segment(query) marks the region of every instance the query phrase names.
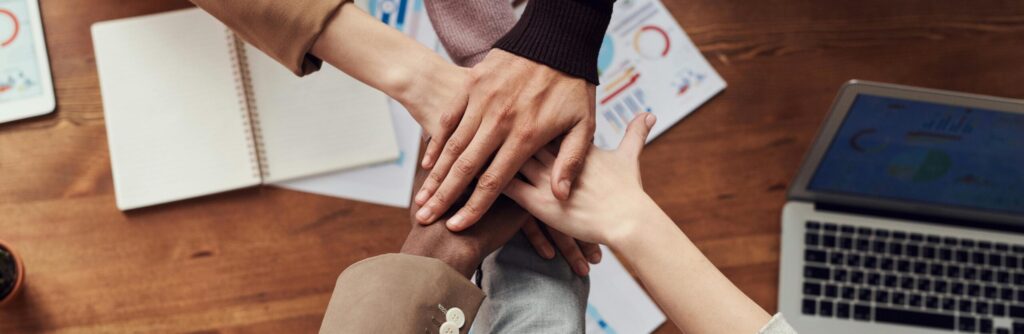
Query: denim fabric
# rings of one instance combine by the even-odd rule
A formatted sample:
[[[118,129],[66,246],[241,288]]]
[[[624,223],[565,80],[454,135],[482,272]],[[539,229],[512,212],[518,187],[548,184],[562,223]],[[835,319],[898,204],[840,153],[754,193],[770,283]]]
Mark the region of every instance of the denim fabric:
[[[577,276],[559,253],[553,260],[546,260],[538,256],[523,234],[519,234],[502,248],[486,258],[482,265],[482,278],[479,283],[487,296],[479,310],[472,329],[473,334],[498,333],[583,333],[585,329],[585,314],[590,285],[589,278]]]

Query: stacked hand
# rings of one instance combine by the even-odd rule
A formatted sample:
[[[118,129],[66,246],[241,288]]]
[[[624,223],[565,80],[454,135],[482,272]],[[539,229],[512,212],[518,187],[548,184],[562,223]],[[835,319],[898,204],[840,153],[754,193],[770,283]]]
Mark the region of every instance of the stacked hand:
[[[553,192],[565,199],[591,144],[593,131],[594,86],[581,79],[570,77],[548,67],[500,50],[494,50],[484,62],[469,70],[443,62],[425,62],[398,96],[400,101],[420,124],[429,140],[422,162],[423,168],[433,168],[414,200],[415,220],[425,224],[432,223],[450,209],[462,208],[445,222],[450,230],[459,231],[467,228],[485,214],[523,163],[546,144],[558,150],[557,142],[561,143],[557,172],[550,185]],[[531,221],[523,225],[523,232],[539,254],[546,259],[554,258],[556,247],[578,275],[587,275],[590,263],[598,263],[601,258],[600,248],[591,243],[579,242],[558,231]],[[496,149],[498,153],[493,162],[477,177]],[[466,202],[467,188],[472,185],[475,190]],[[560,138],[566,129],[569,133]]]
[[[638,159],[655,118],[651,113],[641,113],[630,123],[625,136],[617,149],[613,151],[604,151],[593,148],[570,199],[566,201],[560,200],[547,186],[552,177],[556,157],[546,149],[539,152],[523,166],[521,172],[528,181],[514,179],[504,192],[533,215],[555,228],[583,241],[610,244],[618,237],[627,234],[637,227],[635,223],[642,219],[635,216],[640,212],[660,212],[643,190],[640,175]]]
[[[594,129],[595,86],[581,79],[572,77],[546,66],[495,48],[488,55],[485,60],[470,70],[465,90],[468,94],[466,109],[453,132],[446,130],[433,132],[422,165],[433,170],[414,199],[416,204],[422,206],[415,216],[418,221],[425,224],[433,223],[455,203],[455,199],[477,178],[472,195],[466,203],[446,224],[453,232],[467,228],[480,219],[525,162],[545,145],[564,135],[558,156],[553,160],[553,174],[548,187],[561,199],[567,199],[572,185],[591,145]],[[457,113],[447,113],[441,118],[443,127],[451,127]]]

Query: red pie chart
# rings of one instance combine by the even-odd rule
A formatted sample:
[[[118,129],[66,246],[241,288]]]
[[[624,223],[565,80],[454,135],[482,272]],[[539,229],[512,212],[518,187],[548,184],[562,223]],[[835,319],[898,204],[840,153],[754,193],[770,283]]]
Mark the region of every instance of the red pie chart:
[[[13,25],[13,30],[10,36],[4,37],[0,35],[0,47],[5,47],[11,44],[17,37],[19,33],[20,28],[18,20],[16,16],[11,11],[4,9],[0,9],[0,21],[4,21],[9,20]]]

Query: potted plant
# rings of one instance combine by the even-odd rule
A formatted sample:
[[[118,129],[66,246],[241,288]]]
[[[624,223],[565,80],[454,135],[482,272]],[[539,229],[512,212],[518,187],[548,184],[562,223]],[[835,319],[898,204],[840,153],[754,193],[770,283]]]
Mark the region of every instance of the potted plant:
[[[23,262],[10,245],[0,240],[0,307],[14,299],[22,288],[25,274]]]

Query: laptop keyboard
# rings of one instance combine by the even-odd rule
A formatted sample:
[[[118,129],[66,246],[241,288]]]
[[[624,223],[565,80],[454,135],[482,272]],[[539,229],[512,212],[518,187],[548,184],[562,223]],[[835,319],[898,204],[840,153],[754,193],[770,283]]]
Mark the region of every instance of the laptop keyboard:
[[[883,229],[876,229],[808,220],[806,224],[802,313],[806,315],[860,321],[906,325],[970,333],[1024,334],[1024,244],[1009,244]]]

